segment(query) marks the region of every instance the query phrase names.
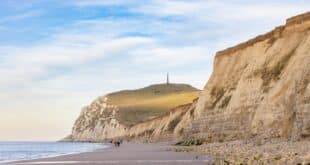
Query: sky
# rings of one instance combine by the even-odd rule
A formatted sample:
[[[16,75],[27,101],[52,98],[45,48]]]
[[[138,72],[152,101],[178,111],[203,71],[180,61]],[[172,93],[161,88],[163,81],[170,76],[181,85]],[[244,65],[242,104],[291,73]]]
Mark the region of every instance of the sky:
[[[86,106],[97,97],[116,90],[140,88],[151,84],[164,82],[166,73],[170,72],[170,78],[173,83],[187,83],[202,89],[206,83],[212,71],[213,58],[216,52],[271,30],[275,27],[285,23],[285,19],[310,10],[310,1],[304,0],[220,0],[90,0],[0,0],[0,141],[51,141],[58,140],[69,134],[75,120],[79,115],[81,107]]]

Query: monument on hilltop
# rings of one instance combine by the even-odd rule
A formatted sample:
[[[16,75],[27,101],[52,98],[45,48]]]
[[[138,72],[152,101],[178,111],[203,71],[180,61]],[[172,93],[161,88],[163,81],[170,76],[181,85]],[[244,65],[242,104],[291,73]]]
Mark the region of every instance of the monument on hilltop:
[[[169,79],[169,73],[167,73],[166,78],[166,85],[169,85],[170,84]]]

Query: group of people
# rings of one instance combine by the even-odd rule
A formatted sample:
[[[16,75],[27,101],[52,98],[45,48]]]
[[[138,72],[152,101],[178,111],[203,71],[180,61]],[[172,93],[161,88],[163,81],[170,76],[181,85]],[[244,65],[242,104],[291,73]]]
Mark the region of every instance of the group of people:
[[[117,140],[111,140],[110,143],[114,144],[115,147],[120,147],[120,143],[121,145],[123,141],[121,140],[123,139],[119,139]]]

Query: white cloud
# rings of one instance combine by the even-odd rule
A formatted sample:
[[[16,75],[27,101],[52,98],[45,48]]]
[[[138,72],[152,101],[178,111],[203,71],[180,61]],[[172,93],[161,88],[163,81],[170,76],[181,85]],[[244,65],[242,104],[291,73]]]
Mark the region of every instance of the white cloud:
[[[232,1],[225,0],[221,1],[211,0],[206,1],[204,0],[188,1],[172,0],[168,1],[164,0],[154,0],[146,4],[141,5],[137,7],[133,7],[132,10],[138,12],[159,16],[171,16],[176,15],[188,17],[206,17],[207,21],[211,17],[213,21],[217,21],[226,20],[230,21],[237,20],[244,20],[262,18],[279,18],[288,17],[293,15],[297,12],[301,13],[309,10],[310,4],[309,2],[303,2],[299,1],[295,2],[291,2],[275,1],[266,3],[258,1],[253,1],[250,3],[243,3]]]
[[[5,64],[0,65],[0,71],[1,75],[5,75],[6,78],[0,79],[0,84],[2,81],[2,87],[10,84],[11,85],[17,83],[24,83],[40,77],[41,76],[49,73],[49,67],[56,67],[67,66],[77,67],[78,65],[93,61],[98,59],[102,61],[104,57],[121,55],[122,53],[141,45],[147,43],[152,42],[151,39],[142,37],[124,37],[122,38],[116,38],[94,42],[91,40],[83,40],[75,41],[57,40],[53,42],[26,48],[13,48],[5,50],[6,55]],[[89,43],[85,45],[78,45],[74,42],[83,42],[81,41]]]
[[[13,21],[17,21],[29,18],[37,17],[41,15],[44,12],[41,10],[32,10],[28,11],[21,13],[13,15],[5,16],[7,17],[0,18],[0,24],[1,24]]]
[[[184,48],[163,43],[160,39],[168,40],[154,36],[147,37],[126,35],[135,32],[144,32],[148,34],[156,33],[158,29],[156,26],[161,28],[163,34],[168,35],[173,38],[179,30],[174,23],[165,24],[160,22],[143,20],[104,20],[100,20],[81,21],[77,22],[69,29],[63,29],[59,32],[51,36],[51,41],[37,45],[26,47],[20,47],[0,48],[0,51],[3,57],[5,56],[4,65],[0,63],[0,72],[8,78],[0,81],[3,88],[7,84],[11,85],[21,83],[23,84],[30,83],[41,77],[49,74],[51,68],[55,68],[64,66],[73,68],[98,60],[102,60],[102,63],[109,63],[109,61],[104,62],[105,57],[118,57],[124,60],[129,61],[138,66],[149,64],[161,64],[163,67],[184,65],[207,58],[207,50],[196,46],[188,46]],[[146,24],[147,28],[141,26],[141,24]],[[172,61],[168,63],[162,63],[165,61]],[[170,32],[176,30],[176,32]]]
[[[148,65],[152,65],[156,64],[156,66],[174,66],[187,65],[191,63],[194,63],[198,61],[207,60],[211,60],[209,55],[210,53],[208,49],[200,46],[176,47],[175,47],[154,46],[150,47],[141,49],[137,49],[129,54],[132,54],[132,58],[133,62],[140,64]]]
[[[154,0],[149,2],[152,2],[132,9],[134,11],[135,11],[147,14],[151,14],[161,16],[177,15],[181,15],[186,16],[187,14],[191,14],[199,12],[204,9],[205,9],[205,5],[208,3],[199,2],[197,3],[190,1],[179,1],[173,0],[169,1],[165,0]]]

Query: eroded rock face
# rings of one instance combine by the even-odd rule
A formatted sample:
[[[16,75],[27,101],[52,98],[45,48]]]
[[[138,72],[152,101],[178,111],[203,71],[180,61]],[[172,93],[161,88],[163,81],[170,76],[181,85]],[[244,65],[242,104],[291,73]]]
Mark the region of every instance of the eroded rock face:
[[[107,97],[100,97],[91,104],[83,108],[79,117],[76,121],[73,127],[71,136],[67,138],[73,141],[99,141],[115,137],[119,137],[123,136],[128,128],[129,127],[121,123],[115,119],[115,115],[119,109],[114,105],[109,105],[105,102],[107,102]]]
[[[171,110],[171,111],[164,115],[155,119],[144,122],[137,124],[130,128],[127,134],[125,135],[129,138],[127,139],[136,140],[149,142],[152,141],[177,141],[182,139],[184,128],[186,128],[190,123],[193,119],[193,112],[195,108],[196,102],[194,101],[193,103],[179,106]]]
[[[224,141],[257,137],[268,138],[276,138],[280,137],[294,140],[309,138],[310,134],[310,84],[310,12],[302,15],[294,17],[288,20],[286,25],[277,28],[271,32],[236,46],[217,53],[214,63],[214,70],[199,99],[195,111],[195,118],[190,127],[186,128],[186,134],[207,139],[210,141]]]

